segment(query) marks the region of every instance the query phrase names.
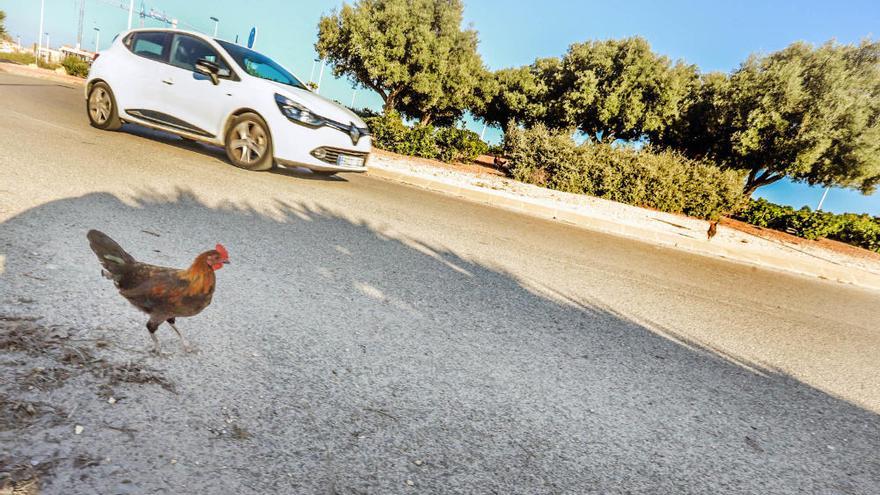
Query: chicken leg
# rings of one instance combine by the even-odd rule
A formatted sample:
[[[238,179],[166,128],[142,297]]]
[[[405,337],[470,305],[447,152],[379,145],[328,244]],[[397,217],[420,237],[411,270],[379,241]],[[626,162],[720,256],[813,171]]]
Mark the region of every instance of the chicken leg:
[[[171,318],[166,320],[166,321],[172,328],[177,334],[180,339],[182,346],[184,351],[188,353],[192,352],[192,348],[188,341],[184,338],[177,328],[175,324],[176,322],[175,318]]]

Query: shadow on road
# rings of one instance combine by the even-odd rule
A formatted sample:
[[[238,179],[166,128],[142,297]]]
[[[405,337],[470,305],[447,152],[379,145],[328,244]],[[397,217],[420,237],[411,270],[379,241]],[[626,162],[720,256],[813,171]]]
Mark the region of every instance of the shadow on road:
[[[71,414],[61,426],[0,431],[0,442],[15,461],[26,462],[53,454],[64,460],[45,476],[52,493],[98,493],[170,491],[185,486],[203,493],[400,493],[585,493],[589,492],[712,493],[868,493],[880,484],[880,422],[877,415],[779,374],[758,375],[706,350],[681,345],[601,307],[523,286],[515,277],[446,250],[350,220],[344,213],[281,200],[268,210],[232,203],[211,207],[184,189],[171,196],[148,191],[131,200],[102,193],[56,201],[27,211],[0,225],[0,254],[7,258],[0,279],[0,315],[41,317],[44,324],[68,327],[111,341],[115,359],[142,359],[132,348],[149,346],[142,315],[126,305],[104,279],[84,237],[87,228],[103,229],[138,258],[158,264],[185,267],[195,254],[221,241],[228,248],[233,264],[221,271],[213,305],[205,313],[180,324],[202,352],[149,361],[173,383],[178,393],[131,385],[115,391],[126,398],[110,407],[85,377],[48,393],[17,388],[15,379],[34,365],[25,356],[0,349],[0,396],[62,403]],[[84,455],[99,461],[84,466],[72,460]],[[86,426],[83,435],[72,434],[74,424]],[[169,332],[160,335],[169,347],[175,338]]]

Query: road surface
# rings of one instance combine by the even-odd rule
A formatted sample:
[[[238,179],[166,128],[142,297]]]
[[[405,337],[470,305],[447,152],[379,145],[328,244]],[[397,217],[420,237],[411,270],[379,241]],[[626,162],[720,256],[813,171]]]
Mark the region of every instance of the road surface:
[[[32,465],[46,493],[857,493],[876,493],[880,482],[880,296],[844,285],[762,270],[578,229],[363,176],[317,179],[304,172],[249,173],[226,164],[221,150],[132,126],[112,134],[88,127],[81,88],[0,73],[0,319],[13,328],[19,318],[40,318],[30,325],[71,336],[61,347],[79,345],[108,361],[151,368],[174,387],[107,381],[106,371],[82,372],[100,361],[0,349],[0,399],[6,400],[0,467]],[[151,357],[144,317],[126,304],[103,278],[84,237],[90,227],[106,231],[137,257],[157,264],[186,266],[195,254],[222,242],[233,262],[221,271],[213,304],[202,315],[177,322],[200,352],[184,355],[167,326],[158,331],[168,357]],[[13,427],[14,400],[38,403],[56,415]],[[35,366],[59,370],[55,388],[23,381]]]

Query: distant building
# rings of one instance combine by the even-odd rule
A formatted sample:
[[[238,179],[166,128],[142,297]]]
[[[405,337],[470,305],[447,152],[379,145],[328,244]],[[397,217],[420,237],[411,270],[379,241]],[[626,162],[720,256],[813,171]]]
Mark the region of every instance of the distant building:
[[[90,62],[93,60],[95,53],[87,50],[79,49],[65,45],[58,50],[62,53],[62,58],[65,58],[69,56],[73,56],[81,59],[85,61]]]

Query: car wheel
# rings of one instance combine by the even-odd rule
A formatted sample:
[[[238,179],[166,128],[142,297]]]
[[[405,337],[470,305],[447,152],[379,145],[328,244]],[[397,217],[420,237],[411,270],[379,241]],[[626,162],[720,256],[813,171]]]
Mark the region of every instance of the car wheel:
[[[254,171],[264,171],[272,168],[274,160],[271,139],[266,123],[257,115],[253,113],[245,113],[234,118],[225,136],[225,149],[227,156],[232,164],[241,168]]]
[[[87,111],[91,125],[99,129],[113,131],[117,130],[123,125],[119,117],[114,96],[110,88],[106,83],[98,82],[93,85],[89,92],[87,103]]]
[[[337,171],[319,170],[311,170],[312,174],[319,176],[328,177],[334,176],[338,173]]]

